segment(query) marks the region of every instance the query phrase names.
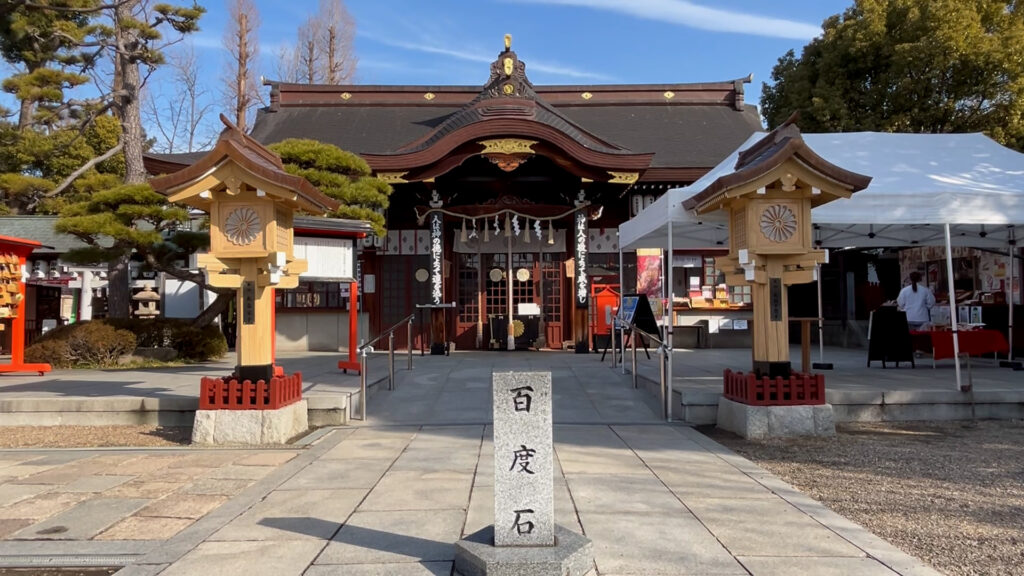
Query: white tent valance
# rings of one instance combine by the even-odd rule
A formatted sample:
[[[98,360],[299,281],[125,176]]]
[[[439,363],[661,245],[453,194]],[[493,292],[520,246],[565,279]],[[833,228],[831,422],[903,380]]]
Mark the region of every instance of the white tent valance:
[[[1014,225],[1024,225],[1024,155],[1004,147],[982,134],[901,134],[865,132],[828,134],[801,134],[805,142],[822,158],[845,169],[873,177],[869,186],[848,199],[840,199],[813,209],[812,220],[819,229],[815,237],[823,247],[944,245],[944,224],[950,224],[952,245],[1005,248]],[[704,177],[688,187],[671,190],[620,228],[620,240],[624,249],[667,246],[668,221],[672,220],[673,244],[676,248],[727,248],[727,226],[713,214],[697,217],[682,207],[683,201],[705,189],[718,178],[733,171],[739,153],[765,136],[757,132]]]

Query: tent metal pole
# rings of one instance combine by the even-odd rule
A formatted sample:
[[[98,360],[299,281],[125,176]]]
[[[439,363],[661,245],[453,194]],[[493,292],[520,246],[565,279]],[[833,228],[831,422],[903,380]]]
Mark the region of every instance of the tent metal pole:
[[[1008,318],[1008,362],[1012,363],[1014,355],[1014,342],[1013,338],[1014,328],[1014,300],[1015,296],[1014,283],[1015,273],[1014,275],[1015,263],[1014,252],[1015,246],[1015,242],[1013,238],[1013,229],[1011,226],[1010,231],[1010,244],[1008,248],[1009,262],[1009,299]]]
[[[619,272],[620,297],[619,311],[622,312],[623,299],[625,291],[624,261],[620,235],[618,242]],[[623,376],[626,372],[625,361],[625,326],[619,321],[618,326],[620,351],[621,369]],[[615,349],[614,331],[612,336],[613,340],[611,348]]]
[[[819,370],[831,370],[831,364],[825,364],[825,322],[824,305],[821,301],[821,261],[814,265],[814,276],[817,277],[818,291],[818,365],[813,367]]]
[[[672,351],[674,316],[674,295],[673,291],[674,269],[673,228],[672,221],[670,218],[668,222],[667,261],[667,278],[668,284],[666,290],[668,296],[667,311],[668,320],[666,324],[664,348],[666,365],[666,393],[665,402],[666,420],[671,423],[673,416],[672,410],[673,386],[673,356]]]
[[[954,282],[954,273],[951,246],[950,227],[947,222],[944,227],[949,296],[949,301],[955,368],[957,390],[963,390],[961,387],[961,371],[959,353],[958,326],[958,318],[956,304],[956,298]]]

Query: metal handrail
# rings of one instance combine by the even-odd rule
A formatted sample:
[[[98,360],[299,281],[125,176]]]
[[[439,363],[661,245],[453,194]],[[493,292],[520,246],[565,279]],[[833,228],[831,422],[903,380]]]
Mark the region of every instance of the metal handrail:
[[[660,391],[663,416],[666,420],[671,421],[672,416],[671,411],[671,391],[666,376],[666,364],[671,361],[666,344],[662,339],[641,329],[630,323],[628,326],[630,330],[643,336],[657,343],[659,347],[657,352],[659,355]],[[636,345],[637,337],[630,338],[632,361],[632,380],[634,389],[638,388]]]
[[[381,334],[369,341],[359,346],[358,351],[362,352],[364,348],[371,346],[382,339],[382,338],[390,333],[392,333],[401,325],[412,321],[416,313],[412,313],[387,329],[381,332]]]
[[[360,419],[365,422],[366,418],[367,394],[367,363],[366,358],[368,349],[384,337],[388,336],[388,361],[389,365],[388,390],[394,390],[395,371],[394,366],[394,332],[404,323],[407,327],[407,345],[408,349],[407,370],[412,370],[412,327],[415,314],[413,313],[396,323],[368,342],[360,345],[357,349],[360,355],[360,390],[361,394],[360,409]]]

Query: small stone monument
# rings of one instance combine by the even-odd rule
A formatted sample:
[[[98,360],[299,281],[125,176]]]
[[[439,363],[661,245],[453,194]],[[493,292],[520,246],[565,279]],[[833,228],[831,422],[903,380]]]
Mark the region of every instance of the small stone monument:
[[[552,411],[551,373],[509,373],[493,374],[494,465],[495,524],[477,532],[456,543],[455,570],[463,576],[503,575],[560,576],[582,576],[593,570],[593,554],[590,540],[554,523]]]
[[[142,291],[134,295],[132,298],[137,304],[137,308],[134,312],[135,317],[155,317],[159,315],[157,304],[161,298],[159,294],[153,291],[151,286],[147,284]]]

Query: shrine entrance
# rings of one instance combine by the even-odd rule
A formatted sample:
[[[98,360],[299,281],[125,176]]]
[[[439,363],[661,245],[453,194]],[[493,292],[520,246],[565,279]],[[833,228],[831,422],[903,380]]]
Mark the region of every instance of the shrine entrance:
[[[513,312],[514,329],[523,340],[516,344],[520,347],[562,348],[563,322],[564,262],[567,257],[564,253],[513,252],[510,267],[508,253],[495,253],[459,254],[457,259],[458,297],[458,320],[456,328],[456,343],[459,348],[503,349],[506,342],[502,330],[507,328],[506,319],[509,308],[509,289],[511,285],[511,304]]]
[[[432,354],[444,354],[449,340],[459,349],[492,349],[563,348],[568,341],[579,354],[589,351],[589,278],[595,269],[589,254],[609,255],[616,251],[615,229],[630,206],[626,193],[650,165],[653,154],[633,151],[601,139],[538,95],[527,78],[525,65],[510,48],[511,38],[506,35],[505,48],[491,65],[489,81],[467,99],[439,89],[422,95],[417,107],[462,105],[420,122],[430,130],[387,153],[362,155],[378,177],[394,185],[387,216],[388,238],[372,258],[365,255],[363,273],[373,276],[373,289],[384,288],[382,295],[368,299],[368,304],[401,318],[413,308],[401,306],[393,292],[415,298],[415,281],[428,291],[425,298],[410,304],[430,311],[428,335]],[[388,258],[408,261],[413,276],[392,274]],[[592,93],[559,95],[560,102],[579,102],[585,109]],[[383,321],[373,332],[390,326]],[[667,97],[658,92],[659,104]]]

